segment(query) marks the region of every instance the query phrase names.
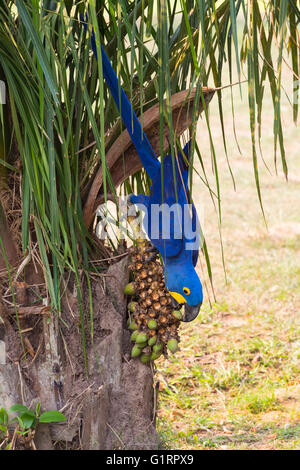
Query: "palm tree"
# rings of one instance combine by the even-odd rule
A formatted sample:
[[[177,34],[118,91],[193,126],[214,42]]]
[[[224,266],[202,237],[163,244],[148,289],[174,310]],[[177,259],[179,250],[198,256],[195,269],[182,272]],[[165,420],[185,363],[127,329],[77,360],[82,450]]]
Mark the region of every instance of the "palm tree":
[[[217,191],[212,190],[207,181],[200,143],[194,139],[199,113],[203,111],[204,121],[210,133],[208,104],[213,95],[218,100],[220,123],[226,152],[222,97],[222,86],[247,80],[254,175],[259,199],[263,210],[257,161],[261,132],[261,116],[266,85],[270,87],[274,110],[274,163],[278,164],[278,151],[286,177],[288,170],[280,114],[282,65],[289,67],[294,93],[291,106],[294,123],[298,116],[300,21],[299,3],[295,0],[272,1],[244,0],[157,0],[91,0],[87,2],[60,1],[0,1],[0,81],[2,90],[0,108],[0,276],[1,282],[0,313],[6,328],[7,358],[0,370],[1,381],[7,380],[14,399],[30,403],[38,400],[44,408],[63,408],[72,422],[62,437],[48,435],[35,438],[41,447],[52,447],[51,440],[79,443],[83,448],[101,448],[115,445],[128,448],[151,447],[156,438],[151,420],[154,400],[150,368],[131,361],[124,367],[129,340],[123,324],[126,309],[122,295],[127,273],[123,244],[104,244],[94,234],[95,212],[99,204],[136,190],[147,193],[149,181],[129,141],[124,148],[124,130],[118,113],[90,47],[90,30],[83,27],[86,18],[95,31],[98,47],[101,42],[157,153],[162,156],[171,144],[180,145],[188,132],[192,139],[191,188],[196,166],[200,167],[200,176],[215,201],[221,224],[221,208],[217,156],[211,139],[212,159]],[[147,388],[146,402],[135,406],[133,423],[124,417],[142,396],[143,387]],[[78,437],[77,428],[81,407],[83,411],[83,437]],[[203,252],[210,279],[211,271],[207,247],[204,242]],[[125,411],[117,431],[118,414],[123,407]],[[98,305],[107,303],[107,319]],[[9,405],[7,390],[0,398]],[[15,389],[15,381],[21,379],[21,391]],[[124,317],[116,320],[116,310]],[[120,277],[117,284],[110,276]],[[74,342],[79,333],[82,342]],[[111,261],[124,260],[116,265]]]

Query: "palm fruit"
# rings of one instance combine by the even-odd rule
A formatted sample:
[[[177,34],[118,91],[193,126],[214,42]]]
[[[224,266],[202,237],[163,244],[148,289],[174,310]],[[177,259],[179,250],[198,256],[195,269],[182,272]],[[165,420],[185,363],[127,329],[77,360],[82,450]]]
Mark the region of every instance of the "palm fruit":
[[[154,361],[155,360],[159,358],[161,356],[162,352],[158,353],[152,352],[150,358],[150,360]]]
[[[133,283],[130,283],[126,285],[124,289],[124,294],[129,295],[127,296],[131,296],[135,294],[134,285]]]
[[[138,334],[136,338],[136,343],[142,344],[143,343],[147,342],[147,338],[148,339],[146,334],[142,332]]]
[[[132,313],[134,313],[136,305],[137,305],[137,302],[130,302],[128,305],[128,310]]]
[[[157,341],[157,337],[156,336],[152,336],[148,341],[148,345],[151,346],[155,345],[156,341]]]
[[[149,329],[154,330],[157,328],[157,322],[154,320],[150,320],[147,325]]]
[[[140,355],[141,353],[141,349],[135,345],[135,347],[134,345],[131,352],[131,356],[133,357],[136,357]]]
[[[157,353],[161,352],[163,348],[163,344],[161,343],[159,344],[155,344],[152,349],[153,351],[153,352]]]
[[[175,319],[180,320],[182,320],[183,316],[181,312],[181,311],[174,310],[172,313]]]
[[[168,341],[167,344],[168,349],[173,353],[175,353],[178,349],[178,341],[176,339],[172,339]]]
[[[136,322],[135,321],[131,321],[129,324],[128,328],[132,330],[138,330],[138,326]]]
[[[178,349],[179,337],[178,330],[182,316],[181,312],[173,309],[172,304],[172,299],[165,286],[163,274],[163,269],[158,255],[154,257],[149,255],[150,242],[140,240],[137,244],[129,249],[131,260],[129,267],[133,280],[126,287],[124,291],[126,294],[132,296],[132,300],[128,303],[128,309],[130,313],[130,328],[135,332],[131,335],[135,344],[132,350],[134,353],[133,357],[139,356],[143,363],[156,360],[163,353],[166,357],[169,351],[173,353]]]
[[[145,364],[150,361],[151,357],[149,354],[142,354],[140,357],[141,362]]]
[[[138,334],[138,330],[135,330],[132,334],[130,340],[134,342],[136,341],[136,338]]]
[[[156,336],[156,330],[149,330],[149,336],[151,337],[152,336]]]

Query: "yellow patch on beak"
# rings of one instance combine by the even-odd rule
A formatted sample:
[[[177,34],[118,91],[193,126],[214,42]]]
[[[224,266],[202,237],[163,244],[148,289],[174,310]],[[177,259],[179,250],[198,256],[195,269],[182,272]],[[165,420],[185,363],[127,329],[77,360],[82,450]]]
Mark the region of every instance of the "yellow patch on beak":
[[[186,303],[186,299],[180,294],[176,292],[173,292],[169,291],[170,295],[180,304]]]

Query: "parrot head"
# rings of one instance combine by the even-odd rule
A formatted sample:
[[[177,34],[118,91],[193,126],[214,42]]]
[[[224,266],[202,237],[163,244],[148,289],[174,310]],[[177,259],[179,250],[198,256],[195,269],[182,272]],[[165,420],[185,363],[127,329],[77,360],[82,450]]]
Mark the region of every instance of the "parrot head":
[[[200,310],[203,300],[203,296],[202,285],[196,272],[193,266],[181,266],[181,269],[174,269],[176,266],[169,266],[165,265],[165,280],[168,291],[173,298],[173,304],[175,308],[184,305],[184,312],[183,321],[190,322],[196,318]]]

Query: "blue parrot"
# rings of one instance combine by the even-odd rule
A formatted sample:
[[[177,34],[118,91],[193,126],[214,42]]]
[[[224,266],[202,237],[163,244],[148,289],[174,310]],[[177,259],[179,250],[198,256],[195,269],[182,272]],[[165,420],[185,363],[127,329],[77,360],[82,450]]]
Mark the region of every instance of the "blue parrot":
[[[126,95],[120,84],[102,45],[101,51],[103,75],[111,93],[132,141],[135,146],[141,161],[152,183],[150,194],[130,195],[128,200],[146,212],[142,223],[152,244],[162,257],[164,265],[164,274],[166,287],[173,298],[174,307],[184,306],[183,321],[189,322],[196,318],[200,310],[203,300],[202,284],[195,270],[199,249],[199,224],[196,210],[191,200],[188,185],[188,160],[191,146],[189,141],[185,146],[182,153],[180,150],[174,158],[169,154],[162,158],[162,165],[156,156]],[[97,59],[97,53],[94,32],[92,31],[91,40],[92,49]]]

